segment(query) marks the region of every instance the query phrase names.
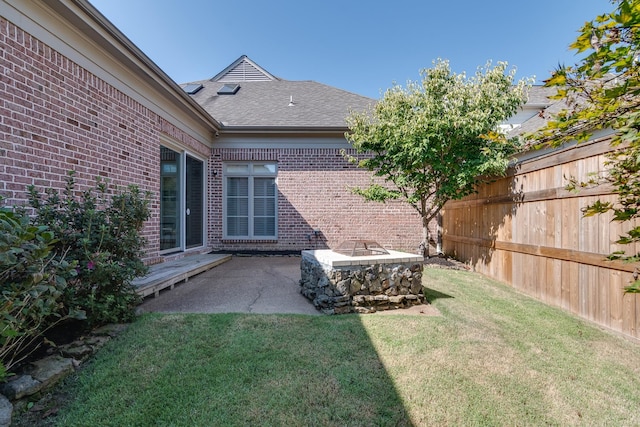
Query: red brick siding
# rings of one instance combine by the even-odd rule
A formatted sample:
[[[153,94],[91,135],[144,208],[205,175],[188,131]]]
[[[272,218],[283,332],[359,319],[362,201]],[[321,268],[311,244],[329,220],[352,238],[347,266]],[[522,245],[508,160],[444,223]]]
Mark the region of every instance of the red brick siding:
[[[383,204],[371,202],[364,202],[362,198],[351,193],[348,187],[369,185],[371,178],[370,174],[348,163],[337,149],[218,149],[214,148],[209,167],[218,174],[210,182],[209,238],[212,246],[220,250],[235,250],[294,251],[313,248],[333,248],[343,241],[349,239],[372,239],[386,247],[415,252],[421,240],[421,222],[415,210],[406,203],[394,202]],[[278,242],[223,241],[222,194],[222,163],[228,160],[278,161]],[[316,241],[313,230],[320,230],[320,239]]]
[[[148,240],[147,256],[149,261],[157,257],[159,248],[159,157],[160,135],[165,134],[206,158],[211,150],[177,128],[141,104],[6,20],[0,18],[0,147],[0,193],[8,204],[25,204],[26,186],[32,184],[42,189],[46,187],[62,188],[68,171],[75,169],[79,191],[93,184],[96,176],[106,177],[117,186],[137,185],[143,190],[152,192],[152,217],[147,223],[143,234]]]

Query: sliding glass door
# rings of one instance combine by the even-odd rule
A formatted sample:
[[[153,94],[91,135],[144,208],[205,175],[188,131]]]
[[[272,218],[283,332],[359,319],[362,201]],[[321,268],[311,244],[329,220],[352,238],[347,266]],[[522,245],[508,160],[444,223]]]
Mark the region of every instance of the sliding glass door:
[[[160,249],[161,253],[177,252],[185,249],[203,246],[204,238],[204,165],[202,161],[183,152],[178,152],[161,145],[160,196]]]
[[[186,219],[186,248],[198,247],[203,245],[203,222],[204,216],[203,207],[204,203],[203,198],[204,177],[203,162],[188,155],[186,157]]]

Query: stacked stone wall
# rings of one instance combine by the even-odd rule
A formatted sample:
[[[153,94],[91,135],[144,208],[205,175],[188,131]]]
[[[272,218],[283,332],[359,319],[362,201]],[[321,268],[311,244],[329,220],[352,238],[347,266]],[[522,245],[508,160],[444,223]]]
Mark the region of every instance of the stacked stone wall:
[[[422,290],[422,264],[410,263],[377,264],[345,267],[331,267],[323,264],[312,258],[303,257],[301,261],[301,293],[313,302],[314,306],[326,314],[341,314],[354,312],[361,313],[371,313],[379,310],[400,309],[424,303],[424,296]]]

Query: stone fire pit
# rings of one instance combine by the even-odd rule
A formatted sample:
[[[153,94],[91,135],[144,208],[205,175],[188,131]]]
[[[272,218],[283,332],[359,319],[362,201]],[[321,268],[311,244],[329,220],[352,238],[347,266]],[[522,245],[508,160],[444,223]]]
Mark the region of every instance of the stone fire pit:
[[[398,309],[424,303],[422,284],[423,257],[415,254],[382,249],[373,242],[367,242],[369,247],[362,248],[362,240],[340,245],[342,253],[331,250],[307,250],[302,252],[301,269],[301,293],[313,302],[316,308],[327,314],[338,314],[354,312],[369,313],[379,310]],[[355,252],[363,254],[354,256],[344,254]]]

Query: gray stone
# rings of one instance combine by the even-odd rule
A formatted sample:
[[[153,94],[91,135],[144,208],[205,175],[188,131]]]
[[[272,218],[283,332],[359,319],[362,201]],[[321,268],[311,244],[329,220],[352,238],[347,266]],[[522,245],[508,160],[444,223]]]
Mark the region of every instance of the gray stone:
[[[361,282],[354,278],[352,278],[350,284],[350,294],[352,294],[352,295],[360,291],[361,289]]]
[[[418,294],[422,292],[422,285],[421,281],[417,280],[413,280],[411,284],[411,293],[414,294]]]
[[[315,298],[313,302],[316,307],[322,307],[327,306],[330,300],[330,299],[327,295],[321,294],[323,295],[318,295],[317,298]]]
[[[405,299],[405,296],[403,295],[399,295],[401,296],[390,296],[389,298],[389,302],[394,304],[398,304],[402,303]]]
[[[95,349],[98,349],[103,347],[106,343],[110,341],[112,337],[110,336],[92,336],[85,340],[85,344],[90,346]]]
[[[9,400],[4,396],[0,394],[0,427],[9,427],[11,424],[12,418],[13,406]]]
[[[397,296],[398,294],[398,288],[395,286],[393,286],[388,289],[387,295],[392,296]]]
[[[61,354],[66,357],[82,360],[90,356],[93,352],[92,346],[84,345],[75,345],[62,347],[60,350]]]
[[[31,395],[36,393],[42,389],[42,383],[29,375],[20,375],[13,378],[9,381],[0,385],[0,393],[10,399],[13,400],[21,399],[22,397]]]
[[[32,367],[30,374],[33,378],[41,382],[44,388],[55,383],[74,371],[73,359],[69,358],[64,358],[57,356],[51,356],[32,363]]]
[[[128,325],[126,324],[109,324],[111,325],[106,325],[99,328],[93,331],[92,334],[98,336],[108,336],[112,338],[115,337],[127,329]]]
[[[350,294],[351,280],[349,279],[339,281],[336,286],[340,294],[348,296]]]
[[[370,282],[369,288],[371,292],[376,293],[382,292],[382,287],[381,283],[379,279],[375,279]]]

